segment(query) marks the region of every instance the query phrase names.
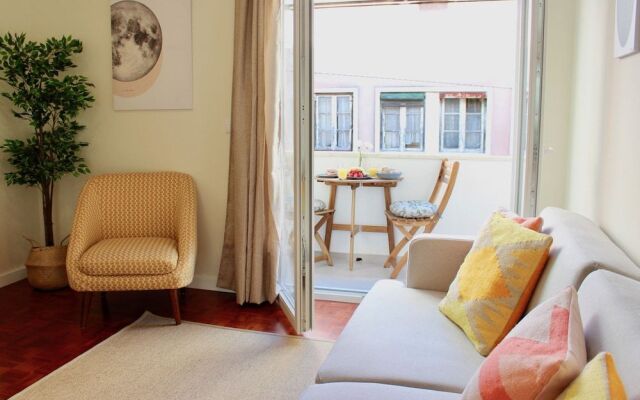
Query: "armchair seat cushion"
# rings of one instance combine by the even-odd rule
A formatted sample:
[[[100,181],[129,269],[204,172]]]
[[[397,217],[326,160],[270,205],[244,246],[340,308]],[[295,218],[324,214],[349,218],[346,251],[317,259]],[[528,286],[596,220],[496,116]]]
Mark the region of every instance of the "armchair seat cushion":
[[[172,239],[159,237],[133,237],[131,238],[112,238],[102,240],[90,247],[81,257],[79,261],[79,269],[87,275],[98,276],[148,275],[168,274],[176,269],[178,258],[176,242]]]

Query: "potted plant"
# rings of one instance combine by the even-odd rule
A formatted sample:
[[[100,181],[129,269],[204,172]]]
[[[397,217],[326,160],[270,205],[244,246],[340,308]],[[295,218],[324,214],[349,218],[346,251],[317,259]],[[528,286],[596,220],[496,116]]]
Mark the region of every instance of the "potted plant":
[[[3,174],[8,185],[23,185],[40,188],[44,226],[44,246],[38,246],[32,240],[32,249],[26,263],[29,282],[33,286],[44,290],[67,286],[65,266],[66,246],[55,245],[53,223],[53,206],[54,184],[67,174],[77,175],[89,173],[89,169],[78,152],[89,143],[76,141],[76,136],[84,127],[76,121],[79,112],[90,107],[94,100],[90,92],[91,85],[85,76],[69,74],[68,70],[77,66],[71,60],[72,56],[82,52],[82,42],[69,36],[48,39],[43,42],[26,41],[26,34],[6,34],[0,38],[0,77],[10,89],[0,93],[12,103],[14,116],[27,122],[32,132],[26,139],[6,139],[0,147],[8,156],[7,160],[12,170]]]

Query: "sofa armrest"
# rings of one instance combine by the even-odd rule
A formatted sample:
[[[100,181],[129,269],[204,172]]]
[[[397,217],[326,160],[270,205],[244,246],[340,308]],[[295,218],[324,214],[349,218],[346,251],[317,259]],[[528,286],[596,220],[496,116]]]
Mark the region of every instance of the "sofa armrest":
[[[431,234],[423,234],[415,237],[409,244],[407,280],[407,287],[412,288],[446,292],[458,271],[473,243],[473,237]]]

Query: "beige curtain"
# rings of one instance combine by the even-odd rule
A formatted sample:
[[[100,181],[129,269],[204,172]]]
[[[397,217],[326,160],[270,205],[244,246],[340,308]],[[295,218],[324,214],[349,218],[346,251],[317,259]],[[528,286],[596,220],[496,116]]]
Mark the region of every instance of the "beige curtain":
[[[274,145],[277,141],[280,116],[278,70],[279,60],[280,0],[236,0],[235,12],[234,67],[233,73],[231,139],[226,226],[218,283],[218,287],[236,290],[238,304],[272,302],[276,299],[276,287],[278,256],[278,234],[273,212],[274,184],[271,172],[273,167]]]

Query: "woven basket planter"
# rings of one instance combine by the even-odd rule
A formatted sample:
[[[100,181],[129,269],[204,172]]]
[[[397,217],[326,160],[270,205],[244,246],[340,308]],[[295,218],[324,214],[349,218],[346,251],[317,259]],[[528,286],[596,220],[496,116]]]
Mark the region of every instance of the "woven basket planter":
[[[47,290],[53,290],[63,288],[68,285],[66,270],[66,263],[67,245],[62,246],[32,247],[31,251],[25,264],[27,271],[27,276],[29,284],[36,289]]]

